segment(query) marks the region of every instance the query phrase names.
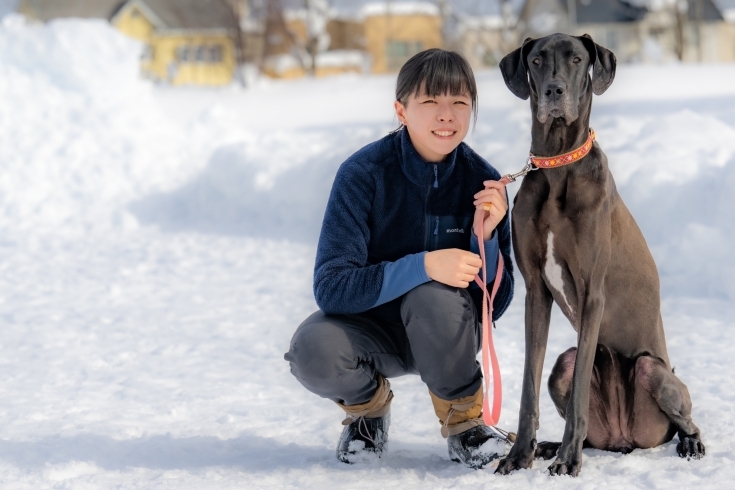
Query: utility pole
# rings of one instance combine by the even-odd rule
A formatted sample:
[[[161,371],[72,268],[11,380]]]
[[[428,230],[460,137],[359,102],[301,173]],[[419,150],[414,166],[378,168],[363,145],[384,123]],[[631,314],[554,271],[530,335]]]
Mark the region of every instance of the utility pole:
[[[699,62],[703,62],[702,38],[703,6],[702,0],[694,0],[694,25],[696,45],[697,55],[697,59]]]
[[[447,0],[437,0],[440,12],[440,18],[442,22],[441,32],[442,34],[442,49],[448,49],[448,33],[449,23],[448,21],[450,13],[450,8],[448,4]]]
[[[568,34],[572,35],[576,34],[576,25],[577,21],[576,8],[576,0],[567,0],[568,20]]]

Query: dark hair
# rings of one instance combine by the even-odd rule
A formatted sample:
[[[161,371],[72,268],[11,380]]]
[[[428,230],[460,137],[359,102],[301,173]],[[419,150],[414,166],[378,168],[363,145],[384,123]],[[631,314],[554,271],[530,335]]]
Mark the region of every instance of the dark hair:
[[[473,72],[467,60],[459,53],[436,48],[420,52],[409,59],[402,67],[398,75],[396,86],[396,100],[406,106],[410,95],[422,92],[431,97],[441,96],[448,93],[454,96],[468,93],[471,97],[474,119],[477,119],[477,87]]]

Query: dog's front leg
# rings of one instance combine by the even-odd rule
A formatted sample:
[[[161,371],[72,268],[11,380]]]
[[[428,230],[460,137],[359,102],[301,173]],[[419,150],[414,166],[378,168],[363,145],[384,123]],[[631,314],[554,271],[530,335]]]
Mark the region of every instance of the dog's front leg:
[[[578,337],[578,345],[570,398],[567,406],[565,430],[560,448],[556,459],[549,468],[550,475],[566,475],[577,476],[581,470],[582,462],[582,447],[587,435],[591,378],[601,322],[604,306],[604,296],[601,286],[602,281],[596,281],[599,286],[588,292],[584,298]]]
[[[517,438],[507,457],[503,458],[499,463],[496,473],[507,474],[517,469],[528,468],[532,466],[537,442],[535,437],[539,424],[539,399],[542,371],[548,338],[552,297],[544,282],[539,275],[532,281],[526,278],[527,284],[525,310],[525,361]]]

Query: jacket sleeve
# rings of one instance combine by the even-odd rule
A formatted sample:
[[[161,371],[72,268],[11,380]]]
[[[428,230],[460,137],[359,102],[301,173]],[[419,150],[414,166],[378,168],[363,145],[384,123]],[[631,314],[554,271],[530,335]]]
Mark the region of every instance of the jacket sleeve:
[[[381,291],[385,263],[367,265],[370,230],[368,221],[375,190],[374,180],[364,166],[357,161],[348,159],[339,169],[335,178],[325,213],[317,249],[313,286],[316,302],[323,312],[329,314],[347,314],[364,312],[369,309],[376,303]]]

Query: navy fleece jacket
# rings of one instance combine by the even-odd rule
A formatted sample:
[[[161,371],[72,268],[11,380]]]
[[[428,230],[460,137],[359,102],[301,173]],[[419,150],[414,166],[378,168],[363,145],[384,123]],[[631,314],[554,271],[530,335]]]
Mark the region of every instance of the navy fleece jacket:
[[[327,314],[369,313],[385,319],[399,320],[402,296],[389,298],[407,286],[394,272],[403,271],[411,275],[412,287],[428,280],[423,264],[423,254],[428,251],[451,248],[477,251],[477,245],[471,229],[474,213],[474,194],[483,189],[484,180],[499,180],[499,173],[463,142],[443,162],[435,164],[425,162],[415,150],[405,127],[361,149],[345,161],[337,172],[327,206],[318,245],[314,278],[314,291],[317,304]],[[510,227],[507,215],[499,224],[490,243],[486,243],[486,252],[499,247],[505,262],[505,268],[494,304],[493,321],[500,317],[511,301],[513,290],[513,267],[510,257]],[[469,288],[476,305],[481,305],[481,289]],[[492,284],[495,268],[488,263],[488,281]],[[488,262],[498,255],[490,252]]]

